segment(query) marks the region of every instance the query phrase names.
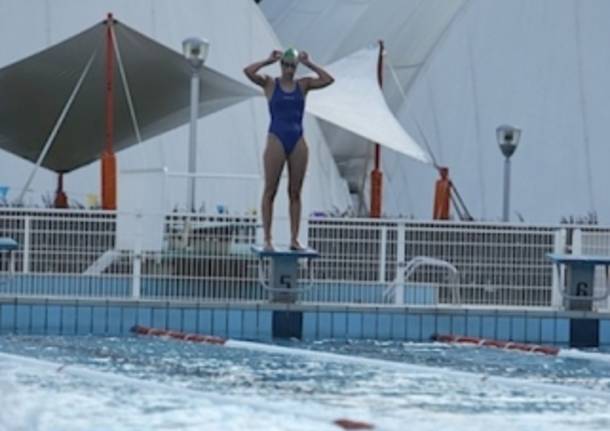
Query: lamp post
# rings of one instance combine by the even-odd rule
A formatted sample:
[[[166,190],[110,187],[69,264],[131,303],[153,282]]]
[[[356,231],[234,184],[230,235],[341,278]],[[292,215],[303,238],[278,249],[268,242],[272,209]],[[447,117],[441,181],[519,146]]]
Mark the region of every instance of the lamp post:
[[[503,125],[496,128],[497,141],[501,151],[505,158],[504,171],[503,207],[502,219],[505,223],[509,221],[510,205],[510,158],[516,150],[521,134],[521,129],[508,125]]]
[[[187,195],[187,210],[195,213],[196,180],[197,162],[197,128],[199,97],[199,73],[207,57],[209,49],[209,41],[192,37],[184,40],[182,44],[183,50],[183,54],[191,66],[192,73],[191,78],[191,95],[190,118],[189,150],[188,155],[188,174],[189,172]]]

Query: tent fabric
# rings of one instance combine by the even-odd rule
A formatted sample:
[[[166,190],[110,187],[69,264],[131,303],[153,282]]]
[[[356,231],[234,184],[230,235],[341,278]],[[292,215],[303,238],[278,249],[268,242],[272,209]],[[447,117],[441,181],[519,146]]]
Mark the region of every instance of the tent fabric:
[[[382,1],[366,0],[353,1],[339,0],[265,0],[259,5],[283,44],[308,51],[313,60],[320,64],[330,64],[380,40],[384,41],[386,50],[383,89],[388,105],[394,113],[403,105],[403,91],[408,92],[455,20],[469,0],[386,0]],[[348,181],[350,190],[361,195],[359,205],[364,205],[369,188],[367,184],[373,153],[370,141],[338,128],[332,124],[322,121],[321,128],[342,176]],[[388,214],[398,214],[397,208],[391,202],[406,200],[402,191],[406,185],[403,171],[386,170],[397,162],[393,150],[382,150],[385,183],[396,177],[396,190],[386,190],[388,195],[396,196],[391,199],[384,199],[384,207]],[[403,127],[419,140],[412,123],[403,123]],[[390,64],[397,79],[397,83],[390,74]],[[426,164],[424,170],[433,172]],[[403,161],[411,166],[412,160]],[[388,160],[392,162],[389,166],[385,164]]]
[[[358,51],[326,67],[327,71],[335,78],[334,84],[321,91],[314,91],[308,94],[307,107],[307,112],[329,123],[336,125],[361,137],[377,143],[389,149],[417,160],[426,163],[430,162],[429,157],[407,133],[398,122],[388,107],[377,81],[377,70],[378,48],[373,46]]]
[[[0,70],[0,143],[0,147],[33,162],[37,160],[45,141],[90,57],[94,55],[94,60],[79,92],[47,155],[41,165],[56,172],[70,172],[99,158],[105,143],[106,51],[106,23],[102,22],[60,43]],[[119,22],[115,22],[114,29],[142,138],[146,140],[188,122],[190,110],[190,84],[191,68],[183,56]],[[201,70],[199,117],[205,116],[244,100],[256,94],[251,88],[205,66]],[[128,108],[125,90],[118,71],[118,63],[115,55],[113,80],[114,84],[114,150],[118,151],[138,143]]]
[[[395,68],[403,88],[408,89],[456,15],[468,0],[360,0],[356,1],[336,0],[264,0],[260,6],[283,43],[311,52],[315,60],[323,64],[329,64],[379,40],[384,40],[387,51],[387,59]],[[390,80],[385,80],[386,96],[392,109],[402,102],[401,97],[397,89]]]
[[[40,3],[36,0],[3,0],[0,18],[0,39],[5,40],[19,40],[20,43],[6,44],[0,52],[0,67],[14,63],[68,39],[112,12],[115,18],[153,39],[167,49],[179,51],[183,39],[194,36],[208,39],[211,48],[205,65],[256,91],[242,72],[244,66],[267,57],[272,50],[281,47],[278,38],[259,8],[253,0],[182,0],[178,2],[163,0],[59,0]],[[200,179],[197,184],[197,206],[208,213],[214,213],[220,205],[232,214],[253,213],[259,209],[263,174],[262,155],[265,147],[269,120],[268,105],[263,97],[253,97],[198,120],[197,168],[199,172],[224,175]],[[317,212],[344,213],[350,209],[351,201],[346,181],[341,176],[317,120],[308,114],[305,118],[305,131],[310,153],[302,199],[304,216]],[[189,126],[184,124],[117,153],[119,205],[128,192],[126,171],[165,168],[170,172],[187,172],[188,162]],[[99,195],[100,166],[97,161],[64,175],[64,187],[71,204],[89,200],[88,195]],[[22,188],[25,179],[32,169],[31,162],[0,149],[0,185],[10,186],[6,199],[11,202]],[[40,205],[40,197],[53,193],[57,180],[55,174],[44,168],[38,171],[25,198],[27,205]],[[186,179],[172,177],[166,182],[167,210],[185,210]],[[286,184],[287,180],[284,174],[276,200],[274,219],[288,219]],[[283,232],[280,223],[274,223],[274,236],[279,241]],[[271,75],[280,75],[279,64],[264,70]],[[147,194],[158,195],[162,194],[152,183],[146,190]],[[260,179],[230,179],[231,174],[252,176]],[[123,42],[119,41],[120,54],[125,57]],[[130,211],[127,207],[119,206],[119,211]],[[127,69],[130,86],[133,80]],[[132,94],[138,115],[136,97]],[[121,86],[117,73],[115,82]],[[117,87],[116,95],[123,87]]]

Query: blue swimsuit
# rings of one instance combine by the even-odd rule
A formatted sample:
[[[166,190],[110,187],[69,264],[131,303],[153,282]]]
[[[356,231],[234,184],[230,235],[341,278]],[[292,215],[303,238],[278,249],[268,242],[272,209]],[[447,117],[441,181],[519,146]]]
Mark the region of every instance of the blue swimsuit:
[[[279,79],[276,79],[273,93],[269,103],[269,108],[271,116],[271,123],[269,128],[269,132],[276,136],[279,140],[284,148],[287,157],[290,154],[303,134],[302,120],[304,111],[305,101],[299,85],[295,81],[295,89],[291,92],[284,92],[281,87]]]

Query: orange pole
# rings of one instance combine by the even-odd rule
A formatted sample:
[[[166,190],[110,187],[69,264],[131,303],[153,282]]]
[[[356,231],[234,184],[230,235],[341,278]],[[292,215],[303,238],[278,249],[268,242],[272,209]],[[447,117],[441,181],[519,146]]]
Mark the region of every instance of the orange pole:
[[[58,181],[57,188],[55,196],[54,205],[55,208],[68,208],[68,199],[66,194],[63,188],[63,173],[58,173]]]
[[[448,220],[450,217],[450,210],[451,190],[452,186],[449,177],[449,171],[447,167],[439,167],[440,178],[436,181],[435,188],[433,215],[433,220]]]
[[[380,145],[376,142],[375,147],[374,169],[371,173],[371,197],[370,218],[377,218],[381,217],[382,209],[383,177],[380,167],[381,150]],[[377,74],[379,86],[382,88],[383,80],[383,59],[384,43],[381,39],[379,42],[379,52]]]
[[[117,206],[116,203],[117,190],[116,159],[113,150],[113,138],[114,120],[113,115],[114,111],[113,92],[113,76],[114,68],[113,63],[114,59],[112,33],[113,17],[110,12],[107,17],[106,46],[106,120],[105,143],[101,158],[101,184],[102,208],[108,210],[115,210]]]

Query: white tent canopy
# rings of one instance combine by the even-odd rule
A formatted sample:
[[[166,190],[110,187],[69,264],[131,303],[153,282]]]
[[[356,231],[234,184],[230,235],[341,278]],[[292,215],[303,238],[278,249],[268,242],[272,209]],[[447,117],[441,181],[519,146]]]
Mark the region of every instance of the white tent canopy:
[[[307,111],[318,118],[335,125],[396,152],[426,163],[430,161],[426,153],[406,132],[396,119],[387,105],[377,81],[376,73],[378,53],[378,48],[372,46],[358,51],[326,67],[327,71],[335,78],[334,84],[321,91],[314,91],[309,93],[306,107]]]
[[[382,1],[368,0],[351,1],[341,0],[263,0],[261,7],[280,39],[285,45],[308,51],[313,59],[320,64],[330,64],[380,40],[384,41],[386,49],[383,89],[389,107],[394,113],[404,103],[402,92],[408,92],[451,25],[468,0],[386,0]],[[322,123],[321,128],[342,176],[348,181],[352,192],[358,194],[359,205],[364,206],[367,198],[369,175],[372,159],[372,147],[369,140],[361,138],[327,123]],[[396,163],[414,164],[412,159],[397,157],[393,150],[383,149],[382,158],[385,185],[384,194],[389,197],[383,200],[385,212],[392,215],[404,211],[395,205],[409,197],[402,168],[394,170]],[[427,166],[416,162],[417,168],[431,174],[435,172]],[[403,123],[411,134],[416,131],[412,124]],[[426,203],[430,202],[432,197],[426,196]],[[376,78],[376,71],[370,77]]]
[[[268,56],[269,52],[282,46],[258,7],[252,0],[208,0],[182,0],[178,2],[163,0],[67,0],[37,2],[34,8],[31,1],[4,0],[0,17],[0,36],[4,40],[16,40],[20,42],[7,44],[0,53],[0,69],[69,38],[112,12],[115,18],[175,52],[180,52],[182,40],[193,35],[210,40],[210,50],[206,65],[246,85],[250,85],[242,72],[245,65]],[[263,98],[254,98],[208,116],[199,120],[197,167],[199,172],[223,175],[201,179],[197,187],[197,205],[209,212],[214,212],[221,206],[232,214],[258,210],[262,183],[262,158],[269,121],[268,106]],[[345,182],[341,177],[316,122],[308,120],[305,125],[310,151],[310,157],[303,199],[304,215],[319,211],[343,212],[349,208],[350,199]],[[119,170],[158,169],[163,167],[172,172],[187,172],[188,127],[182,126],[121,151],[117,156]],[[65,189],[70,200],[85,202],[88,194],[98,194],[100,165],[96,162],[67,174],[65,181]],[[0,150],[0,185],[11,186],[7,199],[12,200],[31,168],[31,163]],[[186,179],[173,177],[167,183],[168,209],[185,208]],[[43,169],[36,178],[26,201],[36,203],[41,194],[54,192],[56,182],[53,174]],[[276,219],[288,219],[285,186],[282,182],[276,205]],[[152,194],[161,193],[151,185],[145,192]],[[127,190],[120,187],[123,178],[119,178],[119,195]],[[188,90],[188,75],[185,81]]]
[[[41,165],[57,172],[69,172],[98,159],[104,146],[106,129],[105,116],[106,104],[107,66],[105,57],[107,24],[105,20],[59,43],[15,63],[0,69],[0,92],[3,102],[0,106],[0,147],[33,162],[37,160],[51,128],[57,121],[70,95],[74,90],[74,104],[70,105],[46,156]],[[112,27],[116,50],[112,72],[113,88],[113,149],[117,151],[138,144],[137,127],[144,141],[188,122],[190,115],[190,84],[191,67],[181,54],[162,45],[121,22],[114,20]],[[257,94],[248,86],[204,66],[200,72],[199,117],[207,116]],[[135,119],[129,114],[127,93],[133,103]],[[120,78],[119,67],[125,72],[127,88]],[[82,74],[82,86],[73,88]],[[83,70],[89,58],[91,63],[89,69]]]

